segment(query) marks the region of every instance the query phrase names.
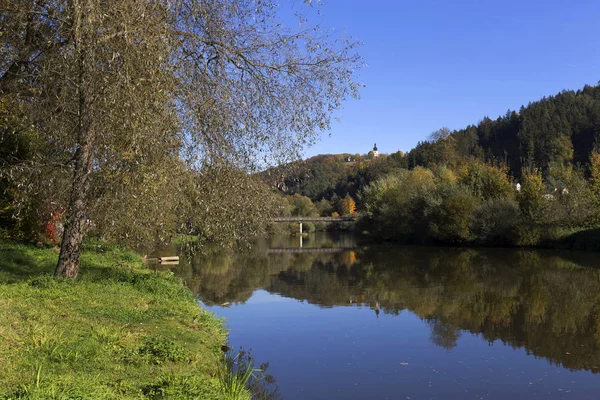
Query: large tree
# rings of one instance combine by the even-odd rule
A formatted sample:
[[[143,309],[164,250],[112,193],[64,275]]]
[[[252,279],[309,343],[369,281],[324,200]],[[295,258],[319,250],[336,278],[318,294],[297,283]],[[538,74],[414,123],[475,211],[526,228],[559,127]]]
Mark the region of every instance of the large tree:
[[[207,210],[216,206],[197,199],[225,175],[244,181],[251,178],[233,173],[222,174],[209,171],[249,170],[297,154],[303,146],[314,141],[318,132],[329,127],[331,115],[344,98],[358,94],[353,74],[360,61],[348,39],[309,23],[298,13],[299,29],[285,29],[277,17],[280,10],[274,1],[228,0],[185,0],[165,1],[133,0],[0,0],[0,99],[23,118],[3,131],[4,136],[32,132],[35,151],[29,159],[3,164],[3,175],[11,178],[25,195],[46,190],[52,200],[66,204],[66,221],[56,275],[73,277],[78,274],[80,249],[86,229],[92,226],[110,233],[109,226],[122,226],[121,235],[140,226],[150,229],[148,218],[156,221],[155,229],[165,229],[165,221],[191,205],[201,205]],[[221,209],[229,210],[229,216],[251,208],[239,206],[240,196],[208,197]],[[227,221],[209,216],[200,223],[216,233]],[[190,227],[198,218],[187,218],[181,226],[196,233],[200,227]],[[256,190],[258,186],[249,182],[238,190]],[[187,197],[186,206],[173,193]],[[314,5],[296,5],[299,9]]]

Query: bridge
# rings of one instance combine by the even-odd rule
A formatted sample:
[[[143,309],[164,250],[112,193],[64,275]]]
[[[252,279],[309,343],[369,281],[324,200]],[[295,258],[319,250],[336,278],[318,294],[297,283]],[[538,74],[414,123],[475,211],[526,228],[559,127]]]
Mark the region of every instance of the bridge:
[[[301,247],[299,248],[272,248],[268,250],[268,254],[285,253],[339,253],[351,250],[352,248],[313,248]]]
[[[356,216],[351,216],[329,217],[311,217],[298,216],[294,217],[276,217],[272,218],[271,222],[280,222],[284,223],[297,222],[299,223],[299,233],[301,234],[303,233],[303,229],[302,222],[323,222],[327,223],[340,222],[351,222],[356,220],[359,218]]]
[[[356,216],[334,217],[304,217],[298,216],[296,217],[278,217],[272,218],[272,222],[300,222],[298,223],[305,222],[343,222],[354,221],[358,218]]]

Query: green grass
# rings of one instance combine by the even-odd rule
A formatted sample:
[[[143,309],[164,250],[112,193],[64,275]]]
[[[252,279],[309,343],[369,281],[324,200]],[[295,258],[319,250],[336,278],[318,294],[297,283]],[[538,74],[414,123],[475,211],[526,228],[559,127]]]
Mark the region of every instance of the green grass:
[[[229,395],[230,390],[226,386],[228,370],[220,346],[226,342],[226,332],[221,321],[198,306],[190,291],[169,273],[153,272],[144,267],[139,255],[113,247],[88,245],[82,255],[80,276],[74,280],[56,279],[51,275],[57,260],[57,251],[0,241],[0,399],[249,399],[248,390],[236,391],[235,396]]]
[[[600,228],[593,228],[595,229],[564,231],[566,232],[560,232],[560,234],[550,238],[544,243],[545,247],[579,250],[583,250],[600,251]]]

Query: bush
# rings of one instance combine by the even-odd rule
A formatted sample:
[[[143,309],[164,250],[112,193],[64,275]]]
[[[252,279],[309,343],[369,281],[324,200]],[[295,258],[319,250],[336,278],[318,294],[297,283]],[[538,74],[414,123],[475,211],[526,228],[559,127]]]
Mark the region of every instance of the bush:
[[[444,185],[437,189],[435,194],[437,198],[434,205],[426,212],[429,222],[430,236],[434,239],[446,242],[464,242],[470,239],[469,221],[474,210],[477,205],[477,199],[472,195],[467,187],[460,185]]]
[[[362,195],[362,199],[365,205],[369,221],[364,225],[366,229],[385,239],[405,240],[409,238],[413,238],[423,229],[423,211],[426,207],[426,198],[436,187],[434,175],[430,170],[418,167],[411,171],[401,171],[384,177],[366,187]]]
[[[547,201],[543,196],[545,191],[543,180],[540,172],[536,170],[532,171],[527,171],[523,173],[523,183],[521,191],[518,198],[520,211],[529,224],[536,224],[541,222]]]
[[[540,226],[531,224],[526,221],[520,221],[518,225],[515,228],[515,232],[513,242],[514,245],[521,246],[535,246],[539,244],[542,237],[542,230]]]
[[[552,198],[556,201],[547,201],[543,218],[545,224],[552,224],[562,228],[585,227],[592,227],[596,226],[597,222],[594,217],[595,211],[593,199],[593,192],[590,186],[584,177],[583,172],[571,166],[566,166],[554,164],[549,167],[546,184],[548,193],[552,193]]]
[[[477,207],[472,215],[470,223],[470,228],[478,241],[489,244],[510,244],[514,239],[515,229],[519,222],[520,216],[518,203],[514,199],[508,198],[500,198],[498,199],[488,200]]]

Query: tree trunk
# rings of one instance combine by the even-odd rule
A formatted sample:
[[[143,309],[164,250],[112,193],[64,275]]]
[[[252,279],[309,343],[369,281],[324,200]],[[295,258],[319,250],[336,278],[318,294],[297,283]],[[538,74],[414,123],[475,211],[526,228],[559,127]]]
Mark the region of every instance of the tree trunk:
[[[73,2],[74,19],[74,28],[75,50],[77,54],[78,72],[77,92],[78,96],[78,118],[77,127],[78,147],[75,156],[75,164],[72,189],[67,210],[67,216],[59,258],[55,272],[55,276],[75,278],[79,271],[79,261],[81,249],[87,218],[87,209],[86,204],[89,185],[89,178],[92,168],[95,132],[90,121],[91,108],[89,102],[88,82],[89,78],[86,70],[88,63],[86,59],[87,53],[84,44],[84,6],[77,1]]]
[[[89,187],[89,178],[91,171],[93,156],[93,144],[94,134],[92,129],[88,129],[82,142],[76,153],[75,167],[72,190],[70,197],[67,213],[67,217],[61,247],[58,263],[55,272],[55,276],[68,277],[72,278],[77,276],[79,269],[79,260],[81,249],[87,218],[86,198]]]

